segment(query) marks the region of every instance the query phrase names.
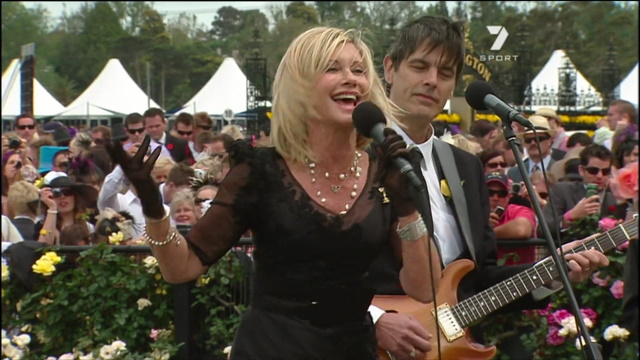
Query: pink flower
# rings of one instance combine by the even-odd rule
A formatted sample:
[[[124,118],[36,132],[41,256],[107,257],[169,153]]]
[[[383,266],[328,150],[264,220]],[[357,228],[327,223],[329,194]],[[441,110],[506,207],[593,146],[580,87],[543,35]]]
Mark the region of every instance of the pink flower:
[[[616,299],[620,299],[623,297],[624,289],[624,282],[621,280],[616,280],[612,286],[610,287],[610,291]]]
[[[616,227],[618,223],[616,220],[608,217],[601,219],[598,223],[599,226],[602,231],[608,231]]]
[[[562,321],[566,318],[573,316],[570,312],[565,309],[560,309],[548,315],[547,316],[547,321],[549,326],[560,325]]]
[[[598,315],[593,309],[589,308],[584,308],[586,309],[580,309],[582,317],[591,320],[595,325]]]
[[[560,335],[559,332],[559,328],[555,327],[550,327],[547,336],[547,341],[550,345],[557,346],[562,344],[565,342],[566,338]]]
[[[158,335],[159,335],[159,331],[155,329],[151,329],[151,331],[149,337],[155,341],[157,341]]]
[[[599,271],[592,273],[592,282],[597,285],[603,287],[607,286],[608,285],[610,280],[611,280],[611,276],[609,275],[607,275],[604,279],[600,277],[600,271]]]
[[[615,178],[610,180],[610,187],[615,196],[622,199],[638,199],[638,161],[626,165],[624,168],[619,170]]]

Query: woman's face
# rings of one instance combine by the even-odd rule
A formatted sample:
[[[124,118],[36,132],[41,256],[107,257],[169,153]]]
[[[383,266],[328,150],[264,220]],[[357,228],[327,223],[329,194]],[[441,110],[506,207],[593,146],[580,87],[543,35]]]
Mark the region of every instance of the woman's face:
[[[57,205],[59,213],[66,213],[74,211],[75,203],[75,194],[72,189],[66,188],[60,188],[56,189],[53,189],[54,195],[54,200]]]
[[[194,225],[197,219],[194,211],[194,207],[190,204],[188,202],[184,202],[177,207],[174,214],[174,220],[176,224]]]
[[[638,145],[635,145],[633,149],[628,153],[624,154],[623,159],[623,166],[625,166],[630,163],[637,161],[638,161]]]
[[[5,175],[8,180],[11,181],[21,167],[22,164],[20,160],[20,155],[18,154],[14,154],[9,157],[9,158],[3,169]]]
[[[314,99],[313,98],[315,110],[321,119],[339,123],[339,124],[352,126],[352,113],[356,106],[362,99],[369,86],[369,81],[365,72],[374,70],[367,69],[357,48],[351,43],[346,43],[343,48],[338,48],[332,56],[328,65],[328,69],[320,76],[316,84]]]

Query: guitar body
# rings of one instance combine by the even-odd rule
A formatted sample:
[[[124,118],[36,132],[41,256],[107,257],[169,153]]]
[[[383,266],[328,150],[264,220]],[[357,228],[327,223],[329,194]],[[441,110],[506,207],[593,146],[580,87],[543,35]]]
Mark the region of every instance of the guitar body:
[[[384,310],[392,310],[404,314],[410,314],[421,323],[432,336],[430,343],[432,347],[430,352],[425,355],[421,360],[427,360],[438,359],[438,347],[436,335],[440,337],[441,360],[484,360],[494,358],[496,350],[495,346],[487,347],[473,342],[466,328],[465,335],[449,342],[436,323],[434,314],[432,312],[435,303],[424,304],[404,295],[376,295],[372,304]],[[472,260],[461,259],[450,264],[443,270],[439,288],[436,297],[435,304],[441,305],[446,303],[450,306],[457,304],[457,288],[462,278],[474,268]],[[378,348],[379,359],[392,360],[385,349]]]

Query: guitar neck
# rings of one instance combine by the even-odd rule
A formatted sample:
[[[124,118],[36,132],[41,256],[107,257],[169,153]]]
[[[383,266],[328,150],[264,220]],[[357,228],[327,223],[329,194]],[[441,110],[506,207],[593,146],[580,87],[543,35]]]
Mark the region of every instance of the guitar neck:
[[[451,308],[461,327],[466,327],[495,311],[516,300],[547,283],[559,277],[555,262],[552,257],[547,257],[530,268],[507,279],[471,297],[460,302]],[[595,237],[566,252],[575,253],[594,248],[604,254],[638,235],[637,217],[610,230]]]

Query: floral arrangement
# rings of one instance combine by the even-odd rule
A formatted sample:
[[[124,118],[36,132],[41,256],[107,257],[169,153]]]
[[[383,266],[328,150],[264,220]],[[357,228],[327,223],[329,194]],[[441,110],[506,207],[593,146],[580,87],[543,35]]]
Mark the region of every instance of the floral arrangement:
[[[45,250],[31,269],[38,279],[32,290],[27,290],[11,272],[11,264],[2,263],[2,330],[3,358],[19,359],[26,358],[53,360],[67,359],[80,360],[152,359],[167,360],[176,354],[181,345],[174,340],[172,287],[163,280],[156,260],[152,255],[140,260],[140,256],[126,256],[113,253],[113,247],[104,242],[79,254],[75,264],[71,264],[50,249]],[[192,306],[201,306],[214,317],[203,317],[200,343],[211,359],[227,357],[221,352],[232,340],[243,306],[234,302],[232,287],[242,276],[242,269],[236,257],[228,254],[206,273],[199,285],[190,290],[196,300]],[[228,313],[227,308],[235,309]]]

